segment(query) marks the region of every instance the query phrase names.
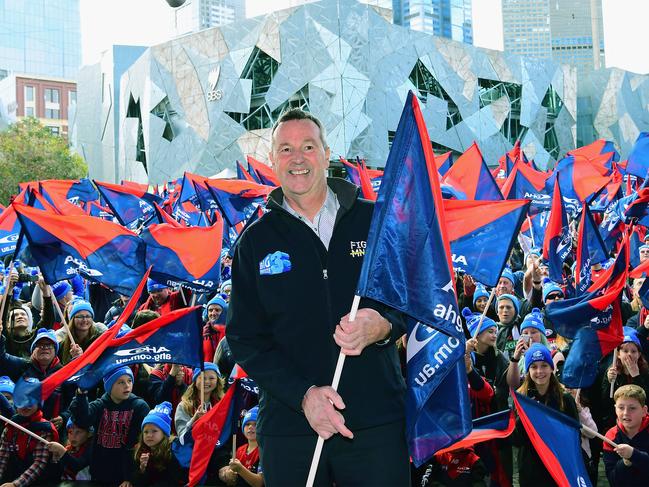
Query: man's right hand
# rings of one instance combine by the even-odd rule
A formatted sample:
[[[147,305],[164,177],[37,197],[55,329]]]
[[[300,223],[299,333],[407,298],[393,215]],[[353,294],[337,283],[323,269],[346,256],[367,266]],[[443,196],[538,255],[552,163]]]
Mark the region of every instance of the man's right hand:
[[[313,387],[306,392],[302,404],[302,408],[307,419],[313,430],[321,437],[326,440],[338,433],[345,437],[352,439],[354,434],[344,425],[344,418],[338,410],[344,409],[345,405],[340,395],[331,386],[325,386],[321,387]]]

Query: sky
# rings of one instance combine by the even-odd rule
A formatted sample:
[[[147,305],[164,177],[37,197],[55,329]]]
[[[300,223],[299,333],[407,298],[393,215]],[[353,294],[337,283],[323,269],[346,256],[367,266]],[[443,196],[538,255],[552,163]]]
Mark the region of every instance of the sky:
[[[164,0],[80,0],[81,14],[82,54],[84,65],[98,62],[101,53],[115,44],[142,45],[152,45],[164,42],[173,37],[173,11]],[[649,73],[649,58],[644,47],[649,45],[649,30],[646,23],[649,16],[649,0],[602,0],[604,21],[604,36],[607,67],[616,67],[644,74]],[[473,0],[474,45],[502,50],[502,29],[501,0]],[[246,0],[246,11],[249,16],[262,15],[272,9],[282,8],[291,4],[291,0]]]

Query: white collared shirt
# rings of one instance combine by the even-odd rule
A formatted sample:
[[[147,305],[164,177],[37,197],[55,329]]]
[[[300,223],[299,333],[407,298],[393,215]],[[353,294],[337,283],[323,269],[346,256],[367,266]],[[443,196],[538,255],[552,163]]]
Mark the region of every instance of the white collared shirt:
[[[292,215],[306,224],[315,232],[327,249],[329,245],[332,235],[337,213],[340,206],[337,197],[333,191],[328,186],[327,191],[327,195],[323,205],[314,217],[313,221],[295,211],[284,198],[281,206]]]

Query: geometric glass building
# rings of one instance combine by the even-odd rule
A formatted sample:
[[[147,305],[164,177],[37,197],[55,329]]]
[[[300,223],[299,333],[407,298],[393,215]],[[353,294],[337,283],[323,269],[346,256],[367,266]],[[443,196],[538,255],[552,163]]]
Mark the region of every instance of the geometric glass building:
[[[92,176],[100,173],[103,179],[164,182],[188,171],[209,176],[228,168],[232,169],[249,154],[266,161],[272,124],[286,107],[303,107],[318,116],[326,128],[332,159],[363,157],[371,167],[383,167],[409,90],[418,97],[435,152],[464,152],[475,140],[491,165],[520,138],[524,151],[543,168],[575,146],[577,112],[577,82],[574,68],[480,48],[389,23],[374,7],[351,0],[323,0],[187,35],[145,50],[113,83],[119,84],[119,113],[113,121],[114,131],[106,130],[96,111],[76,114],[74,143],[77,151],[85,155]],[[111,68],[83,67],[79,85],[79,104],[102,99],[101,72]]]
[[[394,23],[415,30],[429,33],[461,42],[473,44],[472,13],[471,0],[393,0],[393,9]]]
[[[0,1],[0,79],[12,72],[37,75],[42,77],[59,78],[75,80],[81,63],[80,23],[79,0],[15,1]]]

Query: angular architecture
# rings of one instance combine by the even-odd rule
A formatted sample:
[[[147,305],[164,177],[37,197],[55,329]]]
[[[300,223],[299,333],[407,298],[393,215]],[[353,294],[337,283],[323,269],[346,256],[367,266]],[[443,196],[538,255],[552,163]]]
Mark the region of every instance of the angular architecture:
[[[462,152],[476,140],[491,165],[520,138],[527,154],[543,168],[575,145],[576,127],[576,77],[573,69],[546,61],[533,60],[479,48],[391,24],[370,6],[350,0],[325,0],[193,34],[148,49],[120,76],[119,113],[115,119],[117,156],[111,170],[105,167],[109,159],[91,157],[89,152],[107,154],[97,144],[112,143],[88,132],[84,127],[105,125],[86,119],[98,113],[77,114],[76,147],[90,165],[91,175],[118,181],[122,179],[160,183],[182,175],[184,170],[211,176],[243,159],[249,154],[266,161],[272,124],[286,107],[304,107],[319,117],[326,127],[333,161],[340,156],[365,158],[371,167],[383,167],[409,89],[419,97],[435,152]],[[98,73],[89,77],[81,73],[78,98],[102,99]]]

